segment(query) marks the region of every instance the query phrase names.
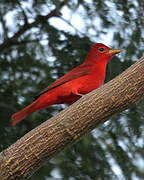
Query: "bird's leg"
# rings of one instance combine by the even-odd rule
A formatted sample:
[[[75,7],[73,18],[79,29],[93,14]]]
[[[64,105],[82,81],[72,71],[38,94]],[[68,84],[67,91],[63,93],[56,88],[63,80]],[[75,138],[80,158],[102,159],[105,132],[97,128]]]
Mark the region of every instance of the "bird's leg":
[[[81,96],[81,97],[85,95],[83,94],[78,93],[75,95]]]
[[[77,89],[76,89],[71,92],[75,95],[82,96],[80,97],[84,96],[84,94],[78,93]]]

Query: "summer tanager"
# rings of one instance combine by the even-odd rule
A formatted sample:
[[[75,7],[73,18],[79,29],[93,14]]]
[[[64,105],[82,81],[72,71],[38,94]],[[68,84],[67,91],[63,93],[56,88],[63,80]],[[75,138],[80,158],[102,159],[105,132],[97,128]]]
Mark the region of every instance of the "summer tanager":
[[[81,96],[86,94],[99,87],[104,83],[106,71],[106,67],[108,63],[112,57],[114,55],[121,52],[122,50],[117,49],[113,49],[105,45],[100,43],[95,43],[97,44],[93,44],[88,53],[85,60],[82,64],[77,67],[73,69],[63,76],[50,85],[36,97],[36,99],[29,105],[20,111],[12,115],[12,125],[14,125],[26,118],[27,116],[36,111],[51,105],[56,104],[72,103],[78,100]]]

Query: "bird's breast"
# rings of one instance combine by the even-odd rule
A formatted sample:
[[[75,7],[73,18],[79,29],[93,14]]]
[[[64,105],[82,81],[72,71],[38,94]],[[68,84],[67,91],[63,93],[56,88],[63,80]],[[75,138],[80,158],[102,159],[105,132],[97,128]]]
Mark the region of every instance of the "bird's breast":
[[[103,84],[104,80],[104,78],[100,78],[93,76],[88,76],[87,78],[82,80],[81,83],[80,88],[79,86],[78,92],[81,94],[86,94],[98,88]]]

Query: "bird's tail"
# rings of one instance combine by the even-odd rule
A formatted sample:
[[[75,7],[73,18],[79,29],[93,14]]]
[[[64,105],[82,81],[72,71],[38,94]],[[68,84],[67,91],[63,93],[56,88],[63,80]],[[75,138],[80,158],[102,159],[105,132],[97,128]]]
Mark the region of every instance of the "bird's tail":
[[[11,123],[13,126],[17,124],[18,123],[23,120],[29,115],[36,110],[33,109],[33,107],[35,104],[35,102],[33,102],[33,103],[27,106],[23,109],[20,111],[13,114],[11,118],[12,119]]]

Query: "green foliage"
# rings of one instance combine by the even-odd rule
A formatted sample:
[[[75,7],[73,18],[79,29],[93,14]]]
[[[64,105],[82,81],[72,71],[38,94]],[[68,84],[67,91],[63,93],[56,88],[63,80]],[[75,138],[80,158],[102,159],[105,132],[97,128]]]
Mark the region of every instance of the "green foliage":
[[[83,61],[92,42],[102,42],[109,45],[114,48],[121,48],[125,50],[121,55],[113,58],[107,69],[107,75],[106,82],[118,75],[132,64],[143,55],[144,49],[144,37],[143,28],[144,22],[143,13],[144,1],[135,0],[131,1],[114,0],[94,1],[73,0],[57,1],[46,0],[36,1],[1,1],[0,2],[0,98],[0,150],[4,149],[13,143],[33,128],[60,111],[64,106],[52,106],[38,112],[34,113],[24,121],[15,127],[10,126],[10,118],[12,114],[30,103],[37,94],[56,79],[64,74],[72,68],[78,65]],[[123,112],[112,117],[111,120],[101,125],[91,133],[82,139],[76,144],[62,152],[51,160],[29,179],[34,180],[54,179],[58,176],[58,179],[71,180],[116,179],[120,180],[123,179],[133,180],[138,179],[144,179],[144,154],[143,150],[144,144],[143,139],[144,125],[143,127],[144,115],[144,102],[143,99],[140,103]],[[58,16],[57,18],[41,19],[46,15],[54,8],[56,8]],[[19,30],[26,28],[28,29],[19,34],[13,39],[11,39]],[[31,28],[30,24],[36,21],[38,16],[41,20]],[[77,25],[80,17],[85,27]],[[63,21],[67,24],[67,28],[63,27]],[[79,18],[72,21],[75,15]],[[60,22],[57,26],[58,21]]]

